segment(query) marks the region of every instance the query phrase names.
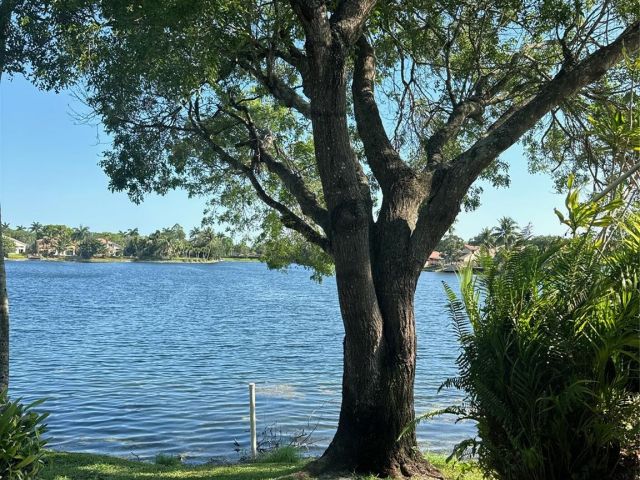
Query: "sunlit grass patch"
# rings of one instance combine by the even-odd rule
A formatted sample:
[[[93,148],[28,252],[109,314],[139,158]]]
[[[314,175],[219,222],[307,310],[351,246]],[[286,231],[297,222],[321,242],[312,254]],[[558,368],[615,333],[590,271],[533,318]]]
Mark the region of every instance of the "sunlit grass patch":
[[[301,457],[299,449],[293,446],[283,446],[270,451],[258,456],[255,461],[257,463],[268,463],[291,464],[297,464],[301,462]]]
[[[161,465],[144,462],[127,460],[109,456],[77,453],[63,453],[51,452],[40,478],[46,480],[203,480],[279,480],[303,478],[313,480],[306,476],[296,475],[304,465],[299,459],[288,463],[269,463],[255,462],[222,466],[205,465],[201,466],[175,465]],[[448,480],[484,480],[474,463],[447,463],[444,455],[427,454],[427,458],[435,466],[440,469]],[[354,480],[372,480],[372,477],[354,477]],[[282,457],[283,460],[291,452],[285,452]],[[272,456],[270,460],[278,460]]]
[[[241,464],[225,466],[215,466],[207,465],[194,467],[183,465],[175,465],[167,466],[135,461],[100,455],[73,453],[52,453],[48,456],[47,466],[43,469],[40,479],[45,480],[139,480],[146,479],[169,480],[183,479],[196,480],[271,480],[289,475],[299,470],[301,465],[266,463]]]
[[[439,454],[432,454],[430,453],[426,455],[429,462],[438,469],[450,480],[484,480],[484,477],[475,462],[458,462],[454,461],[448,462],[446,461],[447,455]]]

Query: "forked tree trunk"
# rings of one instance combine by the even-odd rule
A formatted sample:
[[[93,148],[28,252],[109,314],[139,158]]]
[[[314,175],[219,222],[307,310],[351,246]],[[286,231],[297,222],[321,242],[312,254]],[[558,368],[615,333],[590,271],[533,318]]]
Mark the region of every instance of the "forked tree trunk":
[[[413,394],[416,362],[416,341],[413,308],[413,291],[408,290],[393,300],[396,318],[385,318],[381,337],[376,343],[366,338],[372,335],[363,319],[344,317],[346,331],[344,346],[344,364],[341,409],[338,430],[328,449],[315,467],[319,470],[334,470],[376,474],[382,477],[409,477],[417,475],[432,478],[442,478],[437,470],[430,466],[419,451],[414,429],[409,428],[415,419]],[[378,349],[370,349],[371,344],[378,344]]]
[[[337,433],[323,457],[309,466],[311,473],[331,471],[351,471],[395,477],[431,474],[432,478],[442,478],[424,459],[417,448],[415,433],[411,432],[399,438],[402,431],[414,421],[413,389],[415,373],[416,345],[413,301],[419,269],[407,267],[408,240],[410,233],[407,216],[417,216],[418,198],[411,199],[411,192],[403,188],[399,189],[405,200],[386,210],[386,217],[374,222],[370,188],[365,175],[352,149],[347,119],[346,76],[344,52],[335,45],[308,49],[314,69],[312,83],[305,86],[311,101],[311,113],[317,162],[329,215],[331,248],[336,270],[336,280],[345,332],[342,404]]]

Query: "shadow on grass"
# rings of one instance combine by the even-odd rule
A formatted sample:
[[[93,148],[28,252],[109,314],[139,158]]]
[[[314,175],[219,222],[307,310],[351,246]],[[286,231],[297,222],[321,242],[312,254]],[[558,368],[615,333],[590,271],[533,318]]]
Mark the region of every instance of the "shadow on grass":
[[[294,478],[293,474],[301,469],[302,465],[280,464],[249,464],[222,466],[164,466],[135,461],[131,461],[102,455],[51,452],[39,478],[43,480],[141,480],[145,479],[162,480],[178,480],[182,479],[195,480],[268,480]]]

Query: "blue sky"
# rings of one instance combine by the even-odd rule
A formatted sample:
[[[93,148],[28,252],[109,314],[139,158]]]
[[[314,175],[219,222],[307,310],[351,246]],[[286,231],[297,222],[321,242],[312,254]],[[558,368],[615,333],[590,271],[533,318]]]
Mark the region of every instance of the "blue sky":
[[[187,230],[200,224],[206,202],[205,198],[190,198],[182,191],[173,192],[163,197],[151,195],[140,205],[133,204],[124,193],[108,191],[108,178],[98,165],[102,151],[108,148],[108,138],[99,134],[99,127],[79,123],[72,113],[83,110],[83,105],[68,92],[58,94],[40,91],[21,78],[9,79],[4,76],[0,88],[0,197],[3,219],[13,225],[28,225],[35,220],[41,223],[59,223],[75,226],[81,224],[89,226],[93,231],[115,231],[138,227],[142,233],[149,233],[159,228],[179,223]],[[526,162],[519,147],[506,151],[505,158],[511,166],[511,188],[497,189],[486,185],[481,207],[473,212],[461,212],[454,232],[466,239],[474,235],[483,227],[494,225],[500,216],[511,216],[522,225],[532,221],[535,234],[562,234],[563,231],[552,209],[563,204],[563,197],[553,193],[553,186],[549,177],[541,174],[532,175],[527,172]]]

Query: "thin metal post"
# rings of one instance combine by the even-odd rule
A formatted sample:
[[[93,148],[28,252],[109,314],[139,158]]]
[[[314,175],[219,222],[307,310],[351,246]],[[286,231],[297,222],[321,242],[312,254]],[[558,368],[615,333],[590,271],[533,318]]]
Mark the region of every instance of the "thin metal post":
[[[257,454],[257,447],[256,424],[255,397],[255,383],[250,383],[249,386],[250,413],[250,424],[251,446],[251,454],[252,458],[256,458]]]

